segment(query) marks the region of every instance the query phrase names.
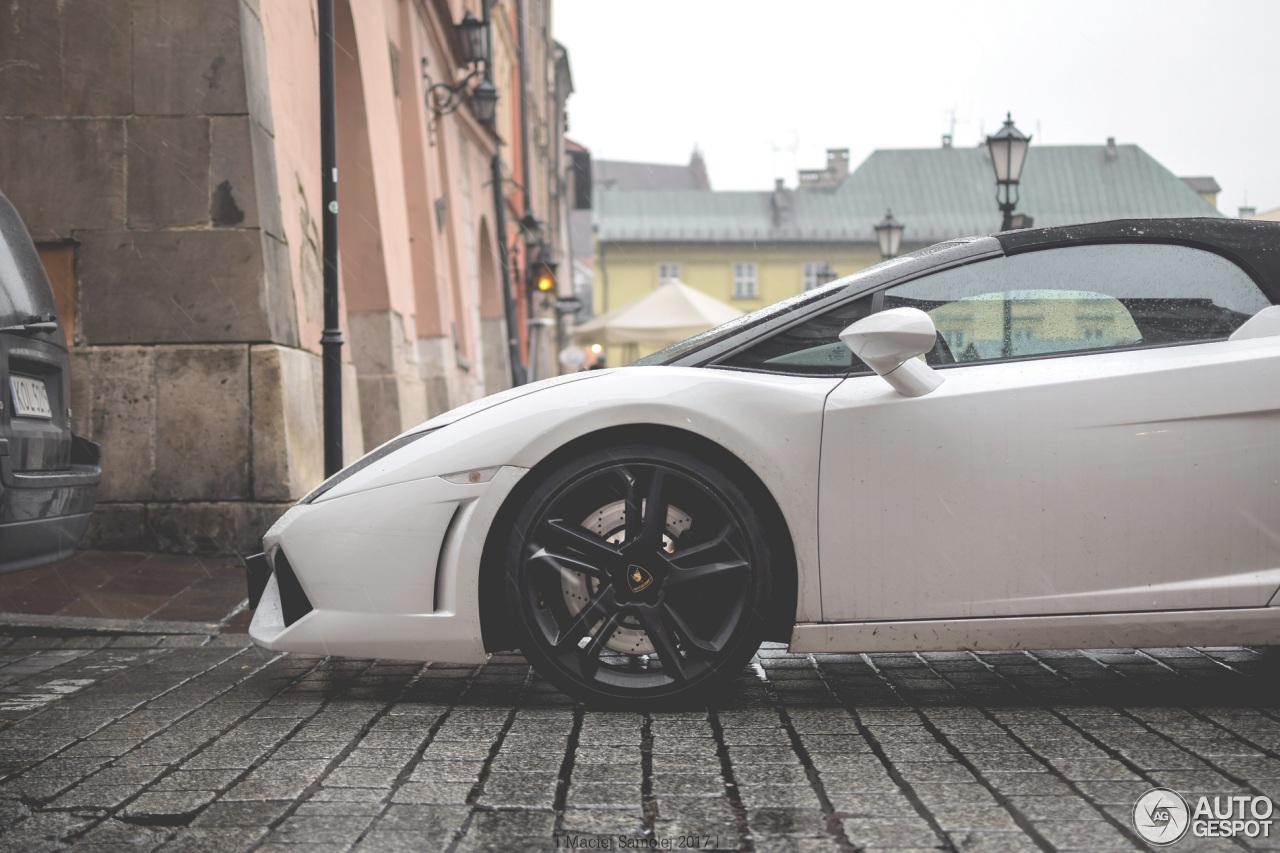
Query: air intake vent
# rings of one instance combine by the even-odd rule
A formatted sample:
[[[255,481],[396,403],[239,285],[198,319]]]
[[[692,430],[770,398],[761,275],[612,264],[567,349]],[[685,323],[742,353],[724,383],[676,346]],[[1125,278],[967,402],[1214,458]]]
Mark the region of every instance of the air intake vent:
[[[467,504],[462,502],[455,510],[446,529],[436,561],[435,577],[433,599],[433,612],[442,610],[444,580],[446,565],[446,555],[454,543],[458,530],[459,520],[462,515]]]
[[[302,588],[283,550],[279,549],[275,558],[275,573],[281,600],[283,618],[286,626],[292,625],[314,608]]]

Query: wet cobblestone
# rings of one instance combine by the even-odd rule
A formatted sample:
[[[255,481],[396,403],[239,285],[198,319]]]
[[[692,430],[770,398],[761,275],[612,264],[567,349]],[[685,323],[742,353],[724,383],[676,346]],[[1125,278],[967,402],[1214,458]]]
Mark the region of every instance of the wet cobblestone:
[[[1165,785],[1186,795],[1239,794],[1280,798],[1280,669],[1253,650],[1239,648],[804,656],[768,647],[711,707],[649,714],[584,710],[537,678],[518,656],[496,656],[483,668],[340,660],[276,654],[250,646],[241,634],[216,637],[23,637],[0,640],[0,850],[316,850],[371,851],[565,849],[568,840],[631,839],[737,850],[1132,850],[1146,847],[1129,822],[1134,801],[1148,788]],[[1186,839],[1178,849],[1277,849],[1280,839]]]

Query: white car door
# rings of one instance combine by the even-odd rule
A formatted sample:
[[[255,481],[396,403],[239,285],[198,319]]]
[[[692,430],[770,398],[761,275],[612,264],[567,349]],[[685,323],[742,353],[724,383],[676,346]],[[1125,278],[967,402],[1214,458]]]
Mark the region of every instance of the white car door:
[[[1047,249],[939,272],[887,290],[883,307],[914,306],[929,311],[943,340],[929,357],[946,381],[925,397],[905,398],[874,374],[849,377],[829,397],[825,409],[819,491],[820,561],[824,621],[889,620],[1263,606],[1280,586],[1280,341],[1264,318],[1239,328],[1270,303],[1243,271],[1217,255],[1181,246],[1128,244]]]

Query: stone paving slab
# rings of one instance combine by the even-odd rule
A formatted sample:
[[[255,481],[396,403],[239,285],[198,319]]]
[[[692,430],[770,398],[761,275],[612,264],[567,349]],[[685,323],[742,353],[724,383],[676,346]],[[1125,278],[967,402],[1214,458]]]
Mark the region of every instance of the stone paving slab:
[[[16,614],[67,617],[61,626],[76,630],[92,619],[127,620],[132,622],[223,623],[243,632],[249,612],[240,608],[246,597],[244,569],[237,557],[220,555],[179,555],[85,550],[79,551],[67,559],[28,570],[0,575],[0,626],[31,627],[30,621]],[[183,628],[174,628],[171,633],[184,633]]]
[[[1275,664],[1248,648],[878,655],[792,655],[768,646],[712,706],[664,713],[604,712],[579,707],[538,679],[518,655],[495,656],[483,667],[465,667],[317,658],[258,650],[242,634],[121,636],[22,636],[0,639],[0,850],[359,851],[616,849],[1033,851],[1145,849],[1129,818],[1138,795],[1159,784],[1190,794],[1280,797],[1280,695]],[[1280,839],[1186,839],[1176,850],[1280,849]]]

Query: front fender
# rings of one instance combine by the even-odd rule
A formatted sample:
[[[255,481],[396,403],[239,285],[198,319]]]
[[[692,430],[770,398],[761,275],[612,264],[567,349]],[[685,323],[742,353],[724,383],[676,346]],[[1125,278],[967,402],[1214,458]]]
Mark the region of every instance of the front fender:
[[[621,426],[663,426],[695,433],[721,446],[751,468],[779,504],[795,545],[799,586],[798,615],[801,619],[820,619],[817,552],[817,489],[823,405],[841,379],[767,375],[705,368],[639,367],[608,371],[582,381],[551,386],[491,407],[428,434],[337,485],[317,501],[336,500],[348,494],[446,474],[512,466],[530,469],[563,446],[592,433]]]

